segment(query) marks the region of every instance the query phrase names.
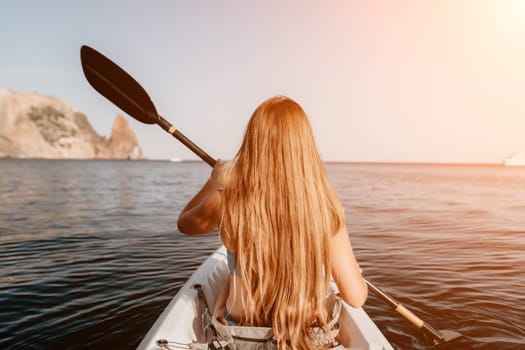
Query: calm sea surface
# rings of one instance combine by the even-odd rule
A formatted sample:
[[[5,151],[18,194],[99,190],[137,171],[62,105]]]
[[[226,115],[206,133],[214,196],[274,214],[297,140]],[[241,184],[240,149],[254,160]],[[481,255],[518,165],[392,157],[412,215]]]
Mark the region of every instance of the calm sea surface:
[[[167,162],[0,160],[0,349],[133,349],[188,277],[220,243],[217,234],[197,237],[182,236],[176,229],[177,216],[184,204],[206,179],[210,169],[202,163],[171,163]],[[453,349],[525,349],[525,168],[508,168],[497,166],[328,164],[327,169],[345,207],[353,245],[366,277],[436,328],[454,330],[466,335]],[[371,294],[365,308],[396,349],[427,349],[414,327]]]

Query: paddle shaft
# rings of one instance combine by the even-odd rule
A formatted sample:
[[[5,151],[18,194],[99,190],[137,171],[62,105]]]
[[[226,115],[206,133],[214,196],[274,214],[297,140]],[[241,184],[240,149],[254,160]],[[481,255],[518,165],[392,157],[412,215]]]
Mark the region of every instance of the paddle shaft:
[[[212,167],[216,164],[216,160],[214,159],[199,147],[190,140],[178,130],[168,121],[162,117],[163,116],[158,115],[157,124],[187,147],[208,164]]]
[[[413,324],[418,328],[426,331],[432,335],[437,341],[443,341],[444,339],[440,333],[418,317],[404,306],[393,299],[371,283],[365,279],[365,281],[372,292],[388,304],[397,312],[406,319]]]
[[[453,331],[438,331],[422,320],[404,306],[393,299],[383,292],[369,281],[364,279],[370,290],[388,304],[397,312],[406,319],[428,335],[433,338],[434,345],[438,345],[460,337],[462,335]],[[168,121],[159,116],[159,120],[158,124],[165,130],[171,134],[184,144],[208,164],[213,167],[215,165],[216,161],[183,135],[175,130]],[[205,298],[201,290],[198,289],[200,296]]]

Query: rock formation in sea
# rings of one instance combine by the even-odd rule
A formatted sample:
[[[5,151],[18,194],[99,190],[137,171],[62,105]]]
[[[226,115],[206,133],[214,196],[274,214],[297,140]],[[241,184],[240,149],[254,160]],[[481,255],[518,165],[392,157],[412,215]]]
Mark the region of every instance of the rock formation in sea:
[[[138,143],[136,136],[122,116],[117,116],[109,139],[100,135],[93,129],[86,116],[64,101],[57,98],[34,93],[14,92],[0,86],[0,157],[25,158],[74,159],[140,159],[144,158],[142,151]]]

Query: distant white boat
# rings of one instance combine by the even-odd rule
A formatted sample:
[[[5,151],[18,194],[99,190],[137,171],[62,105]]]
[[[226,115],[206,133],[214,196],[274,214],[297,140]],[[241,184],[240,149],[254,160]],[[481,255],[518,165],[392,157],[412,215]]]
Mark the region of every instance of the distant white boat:
[[[169,160],[172,162],[182,162],[182,158],[178,157],[171,157]]]
[[[525,152],[515,152],[510,155],[503,160],[503,164],[506,166],[525,166]]]

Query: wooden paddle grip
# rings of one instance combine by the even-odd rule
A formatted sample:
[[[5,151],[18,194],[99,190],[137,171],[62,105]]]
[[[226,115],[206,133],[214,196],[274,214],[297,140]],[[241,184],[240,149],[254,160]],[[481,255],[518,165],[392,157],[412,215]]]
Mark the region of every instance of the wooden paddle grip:
[[[419,328],[423,327],[424,323],[425,324],[422,320],[401,304],[400,304],[396,307],[395,311],[396,311],[412,323]]]

